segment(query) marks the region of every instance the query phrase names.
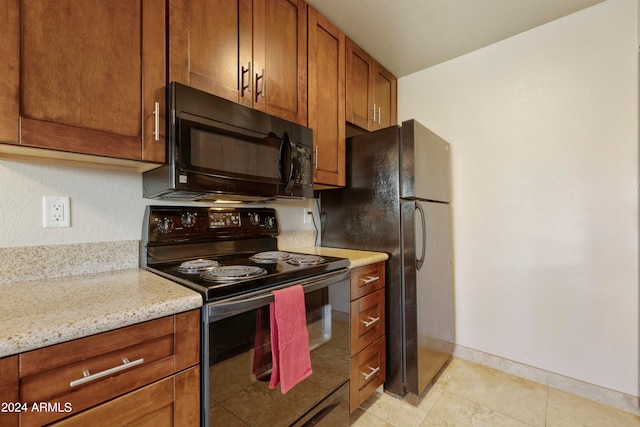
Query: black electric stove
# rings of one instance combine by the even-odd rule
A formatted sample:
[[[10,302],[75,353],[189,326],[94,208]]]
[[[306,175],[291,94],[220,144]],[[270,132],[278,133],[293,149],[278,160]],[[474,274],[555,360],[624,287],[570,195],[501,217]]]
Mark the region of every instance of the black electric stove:
[[[200,292],[206,303],[285,286],[289,283],[295,282],[348,268],[348,259],[279,251],[277,247],[278,223],[276,210],[268,208],[228,208],[149,206],[146,211],[140,252],[142,267]]]

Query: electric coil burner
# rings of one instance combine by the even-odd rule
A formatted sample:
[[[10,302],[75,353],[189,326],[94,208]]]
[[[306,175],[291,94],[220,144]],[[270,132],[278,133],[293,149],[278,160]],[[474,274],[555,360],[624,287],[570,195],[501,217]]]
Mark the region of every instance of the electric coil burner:
[[[232,282],[260,276],[267,273],[266,269],[254,266],[233,265],[229,266],[215,267],[208,271],[202,274],[202,278],[205,280],[215,282]]]
[[[311,255],[298,255],[300,256],[295,256],[288,259],[287,261],[291,264],[303,266],[308,265],[317,265],[326,262],[325,259],[319,256]]]
[[[191,260],[183,262],[178,268],[178,272],[189,274],[200,274],[217,266],[219,262],[212,260],[199,259],[195,260]]]
[[[279,251],[270,251],[266,252],[261,252],[254,255],[250,257],[250,260],[257,262],[267,263],[271,263],[289,259],[292,255],[290,253]]]
[[[201,342],[201,426],[251,425],[257,419],[269,420],[270,427],[312,425],[331,411],[344,419],[337,425],[348,425],[348,376],[350,359],[348,318],[350,272],[347,259],[279,251],[277,246],[278,224],[275,210],[264,208],[224,208],[149,206],[146,211],[141,246],[141,265],[148,270],[199,292],[203,296]],[[270,390],[268,386],[272,370],[270,318],[270,303],[274,301],[273,290],[300,285],[304,292],[306,317],[313,374],[283,396],[279,390]],[[224,392],[231,384],[244,390],[231,397]],[[259,403],[275,401],[280,404]]]

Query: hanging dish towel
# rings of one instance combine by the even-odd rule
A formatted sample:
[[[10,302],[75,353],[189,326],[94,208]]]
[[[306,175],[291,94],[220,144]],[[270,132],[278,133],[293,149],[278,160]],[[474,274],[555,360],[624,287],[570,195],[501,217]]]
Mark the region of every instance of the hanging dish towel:
[[[309,345],[309,340],[306,322],[306,313],[303,288],[299,284],[284,289],[273,291],[274,297],[274,302],[270,304],[271,343],[272,349],[273,368],[269,387],[273,389],[280,383],[281,392],[285,394],[294,386],[312,374]]]

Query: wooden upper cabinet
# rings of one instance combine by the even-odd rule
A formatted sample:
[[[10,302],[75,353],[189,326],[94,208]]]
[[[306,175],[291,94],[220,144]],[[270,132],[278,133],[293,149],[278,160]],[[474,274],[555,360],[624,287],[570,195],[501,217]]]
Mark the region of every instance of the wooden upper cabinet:
[[[252,0],[169,0],[169,81],[175,81],[216,95],[232,101],[252,106],[251,90],[252,38]]]
[[[385,128],[397,124],[397,79],[387,70],[378,63],[376,63],[374,78],[374,103],[377,109],[376,117],[375,129]]]
[[[279,117],[307,126],[307,8],[304,0],[254,0],[253,72],[254,80],[254,108]]]
[[[78,0],[20,0],[20,93],[21,145],[76,153],[161,163],[165,161],[164,117],[166,76],[165,71],[165,0],[89,2]]]
[[[346,121],[366,130],[371,131],[397,124],[397,79],[361,48],[347,38],[346,48]]]
[[[346,121],[366,130],[370,129],[370,121],[372,121],[373,95],[371,89],[373,85],[373,58],[369,55],[357,45],[347,38],[346,43]]]
[[[291,121],[307,125],[307,43],[306,4],[300,0],[169,0],[169,81],[176,81]]]
[[[314,132],[314,183],[316,187],[327,186],[345,186],[345,180],[345,97],[345,34],[336,27],[309,5],[308,10],[308,73],[309,85],[308,125]]]
[[[0,19],[3,24],[0,30],[0,70],[0,141],[16,143],[19,141],[19,29],[19,11],[18,0],[0,0]]]

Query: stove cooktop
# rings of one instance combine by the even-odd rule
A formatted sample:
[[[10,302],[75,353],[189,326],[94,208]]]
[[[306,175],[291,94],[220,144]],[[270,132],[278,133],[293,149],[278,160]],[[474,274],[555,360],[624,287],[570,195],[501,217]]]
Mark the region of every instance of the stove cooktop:
[[[305,254],[288,252],[289,257],[271,262],[253,258],[254,253],[235,254],[200,258],[186,262],[203,266],[199,272],[193,269],[184,268],[185,261],[174,261],[147,266],[148,269],[199,292],[207,302],[230,298],[238,295],[260,291],[292,282],[347,268],[349,264],[348,259],[322,256],[321,257]],[[224,273],[229,273],[232,277],[227,277]],[[312,262],[299,264],[304,261]]]
[[[288,283],[348,268],[348,259],[279,251],[277,241],[280,227],[275,209],[261,207],[243,208],[223,208],[182,206],[148,206],[145,213],[140,252],[142,267],[195,290],[201,293],[206,302],[220,300],[284,285]]]

